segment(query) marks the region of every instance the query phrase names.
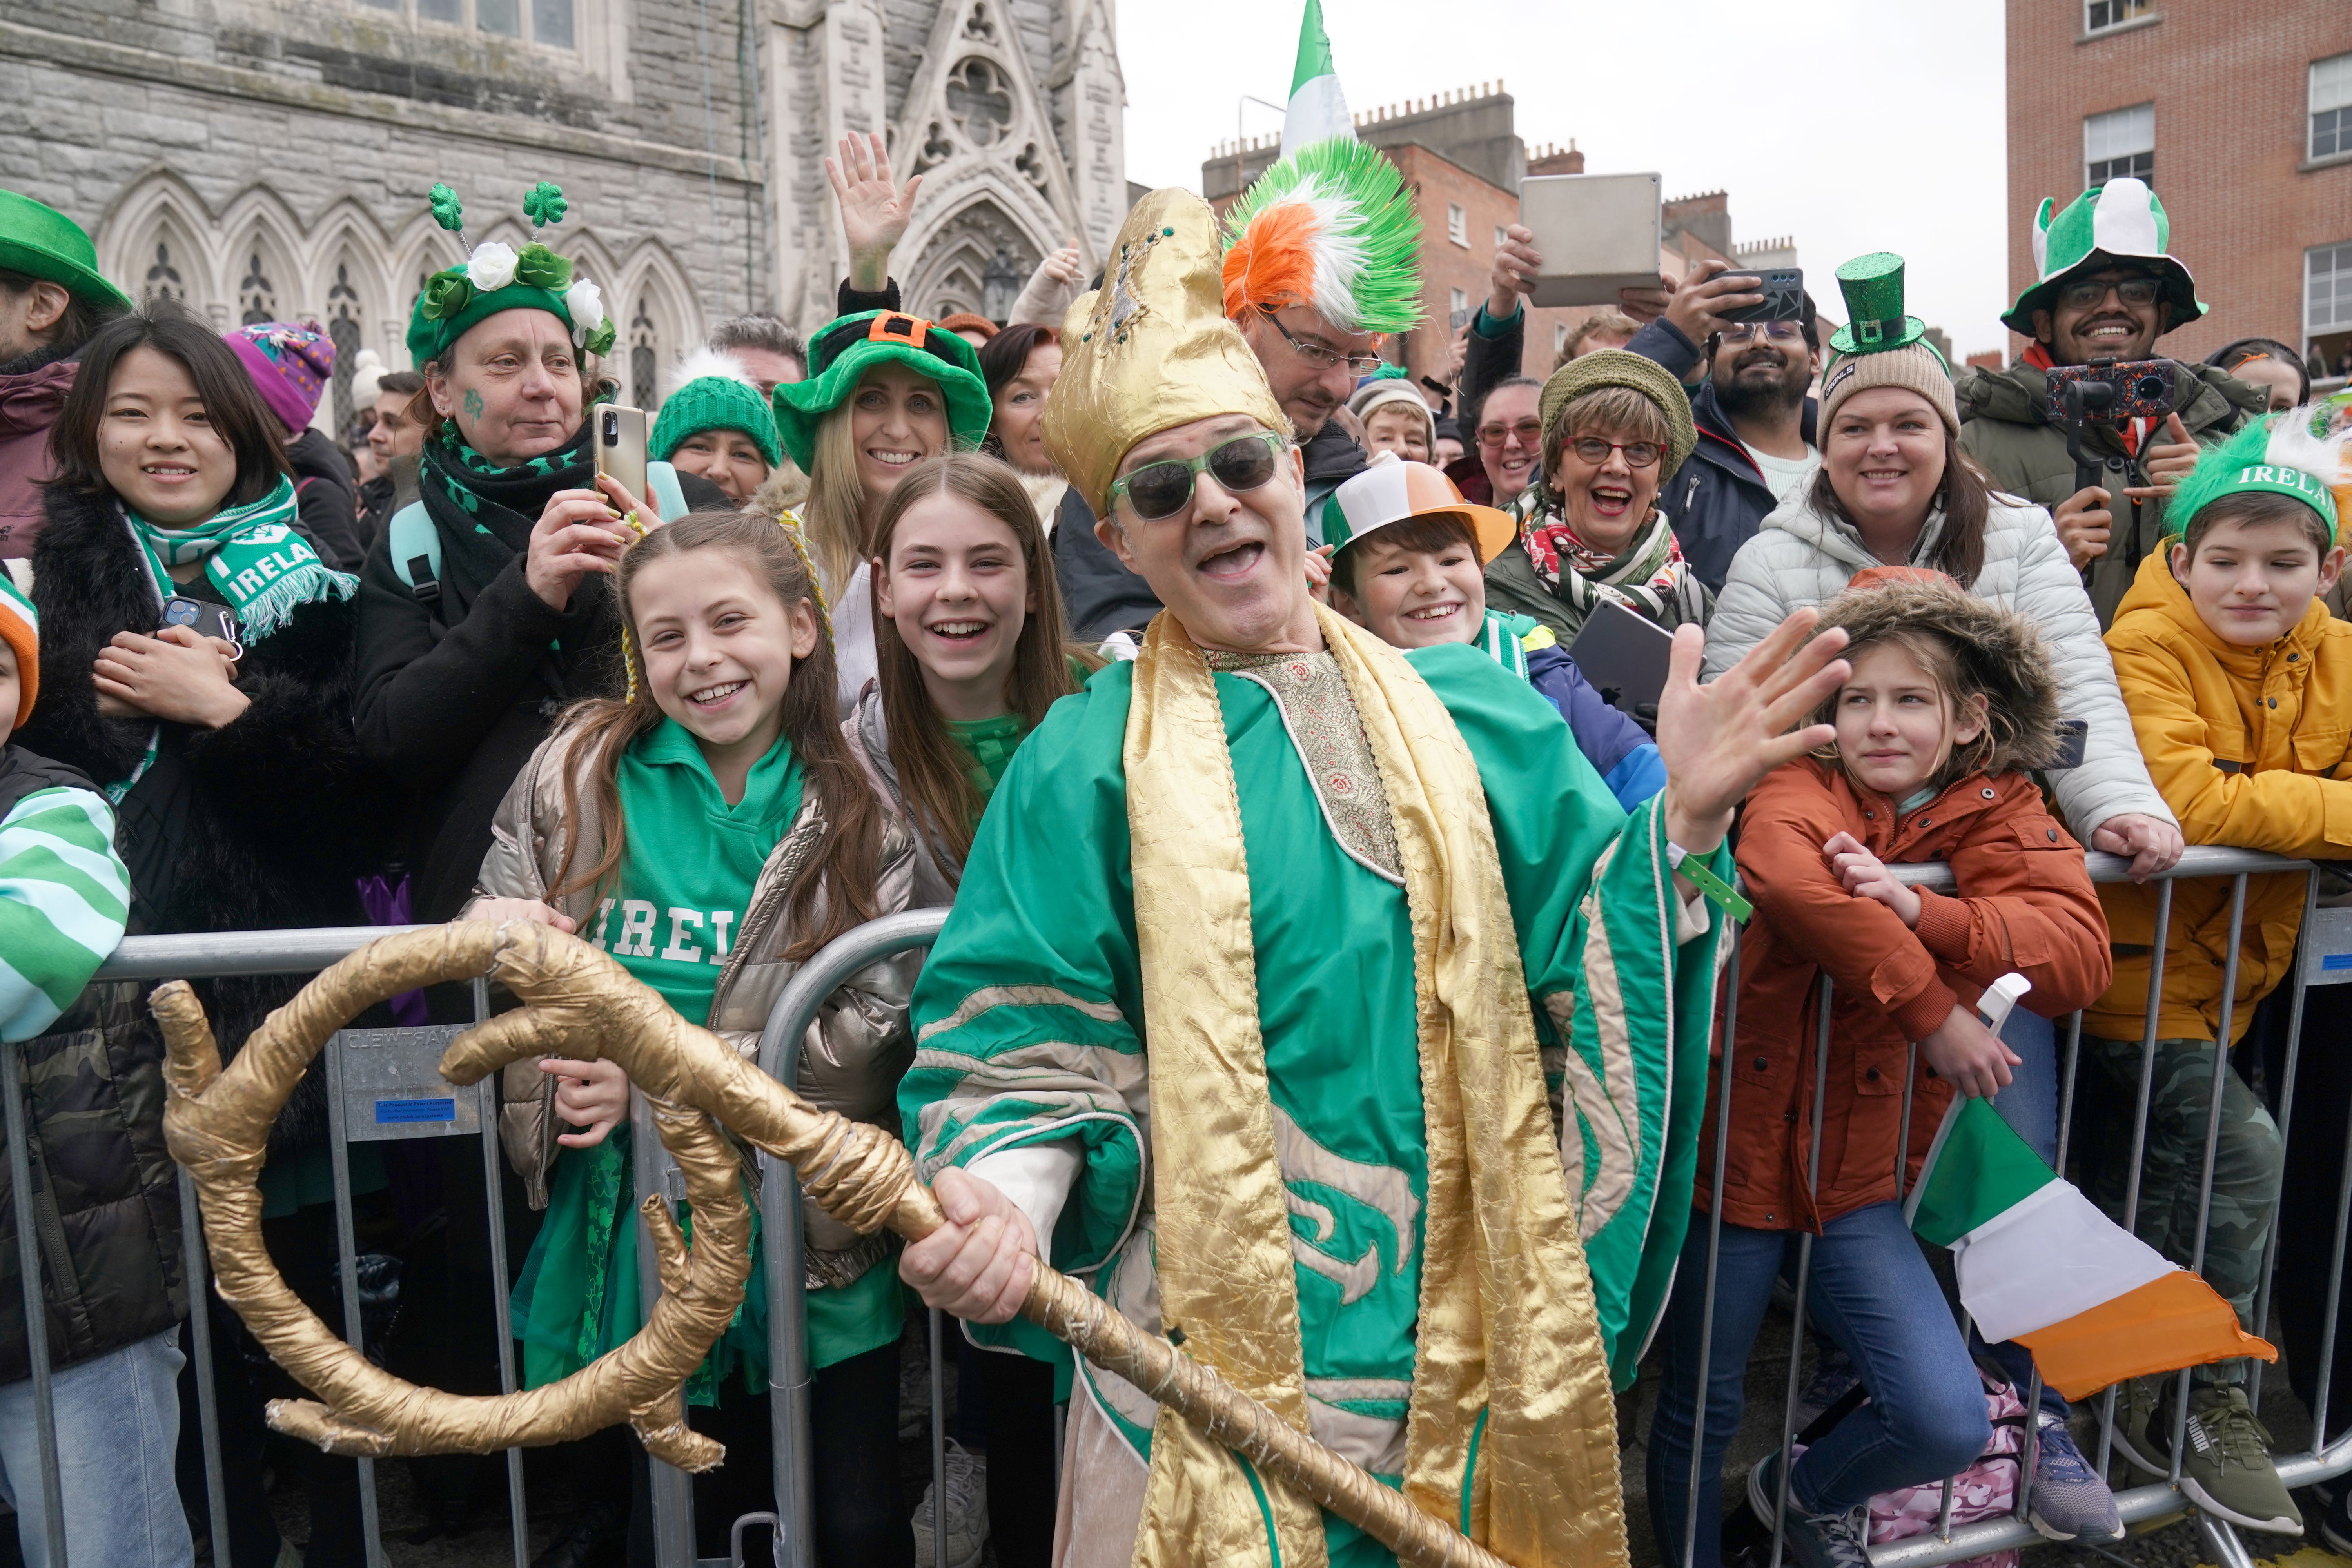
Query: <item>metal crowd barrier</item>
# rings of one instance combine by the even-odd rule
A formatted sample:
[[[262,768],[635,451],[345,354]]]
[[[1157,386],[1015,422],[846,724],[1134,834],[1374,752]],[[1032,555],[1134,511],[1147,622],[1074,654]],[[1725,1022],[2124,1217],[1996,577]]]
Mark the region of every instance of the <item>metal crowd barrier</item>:
[[[488,1198],[502,1392],[516,1387],[495,1080],[455,1093],[434,1068],[457,1025],[340,1033],[327,1048],[339,1255],[347,1339],[362,1343],[347,1145],[376,1139],[473,1135],[480,1140]],[[653,1462],[655,1534],[661,1568],[714,1568],[740,1562],[745,1527],[772,1525],[777,1564],[813,1568],[815,1562],[799,1187],[790,1167],[762,1153],[761,1197],[770,1318],[774,1510],[733,1521],[731,1558],[697,1559],[688,1476]],[[2239,850],[2192,847],[2159,884],[2125,1225],[2135,1218],[2173,881],[2195,878],[2231,878],[2231,947],[2225,962],[2221,1033],[2229,1033],[2248,875],[2302,871],[2307,878],[2276,1118],[2283,1145],[2292,1134],[2305,987],[2352,982],[2352,910],[2316,910],[2317,869],[2306,862]],[[315,972],[394,928],[363,928],[129,938],[98,974],[102,981]],[[39,1494],[58,1568],[66,1564],[46,1315],[35,1295],[38,1271],[20,1051],[0,1046],[0,1068],[41,1471]],[[775,1003],[761,1037],[759,1067],[789,1085],[797,1068],[798,1044],[825,995],[858,971],[890,954],[929,946],[946,919],[945,909],[889,916],[848,933],[804,964]],[[192,1186],[180,1186],[191,1308],[191,1330],[215,1564],[232,1568],[208,1316],[200,1307],[208,1271]],[[2015,1510],[2004,1518],[1952,1525],[1949,1480],[1937,1530],[1872,1551],[1875,1568],[1929,1568],[2041,1541],[2026,1520],[2036,1424],[2029,1418]],[[2352,1473],[2352,1428],[2330,1440],[2326,1427],[2352,1187],[2352,1160],[2339,1186],[2315,1385],[2313,1447],[2277,1461],[2288,1487]],[[929,1314],[934,1563],[946,1563],[943,1320]],[[2116,1494],[2126,1524],[2166,1519],[2191,1510],[2177,1482],[2186,1399],[2176,1400],[2170,1477]],[[1811,1237],[1800,1232],[1787,1401],[1781,1415],[1781,1448],[1793,1438],[1803,1352]],[[638,1199],[656,1191],[674,1203],[683,1191],[640,1106],[631,1126]],[[1719,1074],[1716,1160],[1705,1290],[1714,1295],[1733,1075]],[[1692,1568],[1713,1311],[1702,1330],[1683,1568]],[[2080,1056],[2080,1014],[2066,1020],[2060,1065],[2059,1163],[2063,1168]],[[514,1564],[526,1568],[530,1556],[520,1450],[506,1452]],[[2220,1568],[2252,1568],[2249,1552],[2227,1523],[2199,1514],[2201,1542]],[[356,1460],[370,1568],[385,1565],[372,1462]],[[2224,1079],[2217,1072],[2204,1153],[2203,1205],[2210,1208]],[[1737,1025],[1739,945],[1735,929],[1723,1006],[1725,1039]],[[1926,864],[1893,868],[1910,885],[1950,889],[1948,868]],[[1828,1063],[1817,1050],[1811,1164],[1816,1177]],[[2274,1216],[2255,1320],[2267,1322],[2278,1242]],[[2097,853],[2087,858],[2095,882],[2125,880],[2125,861]],[[647,1309],[658,1293],[650,1245],[640,1236],[641,1288]],[[2116,1397],[2104,1394],[2097,1464],[2106,1472]],[[475,982],[475,1017],[488,1016],[487,983]],[[1782,1561],[1781,1518],[1774,1519],[1773,1565]],[[2038,1377],[2024,1400],[2030,1415],[2039,1403]],[[2200,1208],[2197,1262],[2200,1264],[2207,1215]],[[2248,1395],[2259,1405],[2259,1364]]]
[[[2198,846],[2157,881],[2158,899],[2123,1226],[2136,1222],[2174,882],[2229,877],[2231,886],[2219,1037],[2231,1035],[2248,876],[2303,872],[2306,885],[2295,960],[2289,972],[2290,1021],[2276,1118],[2283,1152],[2291,1134],[2305,988],[2352,982],[2352,910],[2317,910],[2318,868],[2309,862],[2239,849]],[[1947,1477],[1936,1530],[1872,1549],[1874,1568],[1929,1568],[2043,1542],[2027,1521],[2042,1391],[2038,1373],[2021,1396],[2027,1415],[2014,1507],[2006,1517],[1953,1525],[1953,1479]],[[2284,1484],[2294,1489],[2352,1472],[2352,1429],[2330,1441],[2326,1428],[2348,1216],[2352,1218],[2352,1160],[2348,1160],[2338,1197],[2314,1400],[2312,1448],[2275,1459]],[[1715,1155],[1705,1287],[1708,1307],[1701,1331],[1681,1568],[1693,1568],[1704,1451],[1733,1075],[1718,1072]],[[2168,1478],[2116,1493],[2126,1526],[2178,1517],[2194,1507],[2179,1487],[2189,1372],[2177,1373]],[[1803,1362],[1812,1235],[1799,1232],[1787,1390],[1780,1419],[1779,1451],[1785,1454],[1794,1440]],[[2225,1047],[2214,1079],[2206,1133],[2193,1268],[2203,1267],[2228,1061]],[[1817,1190],[1827,1083],[1832,982],[1821,979],[1809,1181]],[[2080,1058],[2081,1014],[2063,1019],[2059,1083],[2057,1167],[2063,1173]],[[2207,1559],[2221,1568],[2252,1568],[2252,1558],[2231,1524],[2199,1511],[2195,1521]],[[2254,1323],[2267,1324],[2278,1243],[2278,1197],[2275,1194]],[[1736,928],[1724,994],[1722,1032],[1727,1059],[1737,1021],[1739,948]],[[1889,867],[1904,883],[1946,892],[1956,886],[1948,866],[1923,864]],[[2095,1466],[2104,1479],[2109,1472],[2117,1389],[2101,1394]],[[1778,1467],[1770,1567],[1783,1563],[1790,1465]],[[2095,883],[2128,881],[2128,861],[2095,852],[2086,857]],[[1903,1093],[1907,1122],[1918,1058],[1915,1046]],[[2259,1410],[2262,1365],[2251,1370],[2248,1401]],[[1899,1142],[1895,1176],[1899,1196],[1908,1153],[1908,1137]]]

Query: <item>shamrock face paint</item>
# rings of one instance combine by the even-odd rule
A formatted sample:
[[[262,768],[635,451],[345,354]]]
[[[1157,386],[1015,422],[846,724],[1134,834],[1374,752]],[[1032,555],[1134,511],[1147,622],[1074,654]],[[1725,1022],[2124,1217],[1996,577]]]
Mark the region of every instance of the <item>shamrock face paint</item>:
[[[478,389],[468,387],[465,393],[463,405],[464,413],[469,422],[479,422],[484,413],[484,404]]]

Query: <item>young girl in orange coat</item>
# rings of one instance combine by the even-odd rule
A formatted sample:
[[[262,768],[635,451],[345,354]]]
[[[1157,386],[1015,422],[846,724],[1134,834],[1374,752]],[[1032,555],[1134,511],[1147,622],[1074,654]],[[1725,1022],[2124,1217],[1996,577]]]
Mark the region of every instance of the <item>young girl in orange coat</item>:
[[[2056,689],[2041,641],[2031,626],[1931,573],[1889,568],[1863,575],[1823,616],[1847,629],[1853,672],[1822,715],[1839,732],[1833,751],[1787,764],[1759,784],[1743,808],[1738,863],[1757,913],[1742,937],[1737,1034],[1715,1064],[1734,1071],[1696,1563],[1717,1563],[1721,1457],[1740,1419],[1746,1363],[1792,1232],[1814,1232],[1808,1312],[1857,1370],[1872,1398],[1801,1455],[1789,1477],[1789,1542],[1798,1563],[1858,1563],[1872,1495],[1956,1473],[1976,1458],[1990,1435],[1982,1390],[1963,1336],[1896,1203],[1895,1163],[1906,1142],[1913,1171],[1952,1094],[1997,1095],[2018,1061],[1974,1010],[1983,987],[2012,970],[2032,982],[2022,1005],[2049,1017],[2098,997],[2109,975],[2106,928],[2078,845],[2050,813],[2026,768],[2048,765],[2058,751]],[[1648,1458],[1652,1516],[1668,1561],[1679,1561],[1688,1491],[1709,1226],[1694,1223],[1666,1321],[1664,1377]],[[2053,1419],[2046,1415],[2039,1449],[2055,1489],[2046,1510],[2053,1532],[2103,1534],[2115,1505]],[[1817,1189],[1810,1184],[1821,977],[1833,981]],[[1903,887],[1885,863],[1939,860],[1952,866],[1958,896]],[[1711,1083],[1696,1191],[1703,1209],[1711,1194],[1720,1077]],[[1769,1500],[1778,1491],[1778,1458],[1759,1465],[1749,1492]],[[1920,1048],[1909,1132],[1902,1111],[1914,1041]]]

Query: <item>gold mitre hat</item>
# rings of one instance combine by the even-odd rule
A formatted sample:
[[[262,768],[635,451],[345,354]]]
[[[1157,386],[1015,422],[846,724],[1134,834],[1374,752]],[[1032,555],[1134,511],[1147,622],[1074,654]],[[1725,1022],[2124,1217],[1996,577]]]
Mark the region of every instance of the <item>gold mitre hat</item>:
[[[1223,248],[1213,214],[1202,199],[1180,187],[1151,192],[1129,213],[1111,251],[1104,287],[1078,298],[1063,325],[1064,364],[1043,416],[1046,452],[1100,518],[1109,512],[1108,492],[1120,462],[1136,443],[1162,430],[1216,415],[1246,414],[1286,437],[1291,430],[1248,343],[1223,312],[1222,268]]]

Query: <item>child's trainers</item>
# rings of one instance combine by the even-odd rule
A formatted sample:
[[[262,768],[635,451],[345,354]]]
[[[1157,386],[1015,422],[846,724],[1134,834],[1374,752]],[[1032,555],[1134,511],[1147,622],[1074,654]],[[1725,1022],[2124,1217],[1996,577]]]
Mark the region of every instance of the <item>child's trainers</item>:
[[[2305,1528],[2300,1511],[2278,1474],[2269,1451],[2270,1436],[2249,1407],[2242,1387],[2225,1385],[2192,1387],[2181,1468],[2180,1488],[2201,1510],[2236,1525],[2270,1533],[2301,1535]],[[2117,1423],[2116,1442],[2140,1468],[2158,1477],[2168,1472],[2171,1427],[2171,1390],[2160,1397],[2130,1399],[2128,1415]]]
[[[944,1447],[946,1562],[935,1562],[933,1511],[939,1501],[936,1488],[929,1487],[911,1521],[917,1568],[978,1568],[987,1534],[985,1457],[971,1454],[950,1439]]]
[[[2305,1531],[2301,1513],[2277,1472],[2269,1451],[2270,1436],[2251,1410],[2242,1387],[2232,1385],[2192,1390],[2181,1471],[2181,1488],[2201,1509],[2240,1526],[2266,1532],[2299,1535]]]
[[[1789,1558],[1801,1568],[1871,1568],[1867,1547],[1868,1510],[1863,1505],[1843,1512],[1811,1516],[1804,1514],[1792,1493],[1782,1531]],[[1749,1472],[1747,1487],[1749,1511],[1769,1529],[1780,1487],[1779,1468],[1781,1456],[1778,1451],[1760,1459]]]
[[[2114,1495],[2084,1459],[2065,1424],[2051,1414],[2039,1415],[2032,1492],[2028,1510],[2029,1522],[2042,1537],[2058,1542],[2080,1539],[2094,1544],[2119,1542],[2126,1536]]]

